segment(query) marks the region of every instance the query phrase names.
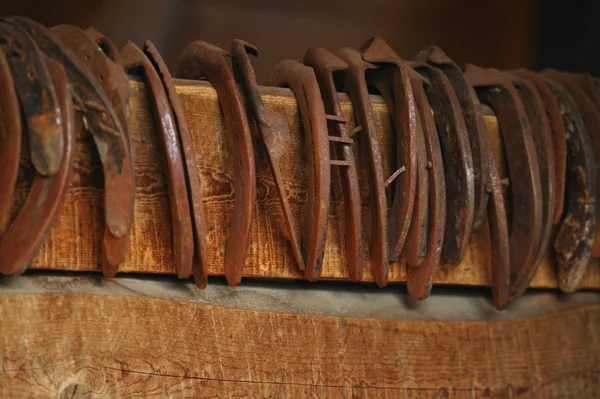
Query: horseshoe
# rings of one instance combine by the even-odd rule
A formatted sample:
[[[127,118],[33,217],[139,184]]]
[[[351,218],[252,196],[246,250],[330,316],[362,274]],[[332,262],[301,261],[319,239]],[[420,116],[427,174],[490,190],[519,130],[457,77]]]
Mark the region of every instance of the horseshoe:
[[[53,83],[53,91],[56,93],[60,112],[59,120],[62,131],[61,135],[64,139],[62,163],[57,173],[50,177],[35,174],[34,179],[25,203],[12,223],[0,237],[0,273],[7,275],[23,272],[45,239],[61,209],[67,193],[73,168],[75,135],[74,128],[74,117],[67,79],[63,68],[56,62],[50,59],[45,59],[46,66]]]
[[[466,65],[465,76],[475,88],[479,97],[484,103],[489,104],[496,114],[506,150],[509,171],[512,200],[512,219],[510,237],[510,245],[511,293],[520,292],[528,278],[533,275],[537,266],[534,262],[542,233],[543,207],[541,181],[534,141],[527,113],[517,91],[507,75],[492,69],[485,69],[472,65]]]
[[[428,218],[426,250],[427,254],[422,264],[418,267],[407,267],[407,286],[409,295],[415,300],[425,299],[430,295],[434,278],[440,262],[443,244],[446,216],[446,193],[442,153],[433,111],[428,101],[424,86],[428,84],[426,80],[415,71],[411,69],[410,74],[415,100],[423,128],[424,140],[426,151],[426,164],[429,171],[428,204],[429,213]]]
[[[11,70],[27,126],[29,141],[31,161],[37,173],[43,176],[51,176],[57,173],[62,161],[64,140],[62,131],[57,98],[49,72],[44,62],[42,54],[35,43],[29,35],[19,27],[2,19],[0,23],[0,47],[4,52]]]
[[[4,52],[0,51],[0,85],[3,89],[0,95],[0,207],[0,226],[9,215],[15,187],[18,177],[21,148],[21,121],[19,104],[11,71]]]
[[[555,177],[554,152],[550,124],[545,112],[544,102],[534,85],[527,80],[511,75],[511,79],[518,92],[526,112],[529,121],[537,156],[542,190],[542,232],[536,253],[533,258],[532,266],[529,270],[529,275],[521,275],[522,281],[515,281],[512,286],[511,299],[519,297],[523,294],[531,281],[543,256],[546,252],[553,226],[553,214],[555,207]]]
[[[597,109],[594,103],[579,86],[572,79],[568,74],[554,70],[544,70],[542,75],[561,85],[569,93],[579,110],[586,127],[587,132],[591,139],[592,146],[595,163],[596,189],[595,198],[600,197],[600,110]],[[597,230],[592,252],[594,256],[600,256],[600,230]],[[596,212],[596,225],[600,224],[600,212]]]
[[[192,266],[195,283],[199,288],[203,289],[207,286],[208,270],[208,250],[206,242],[206,228],[204,207],[199,175],[196,164],[195,155],[186,119],[170,73],[158,51],[151,41],[145,41],[143,50],[146,55],[153,65],[160,78],[169,102],[176,126],[183,157],[189,205],[192,218],[195,246],[195,261]]]
[[[560,222],[564,207],[565,182],[567,163],[567,153],[565,131],[562,116],[556,97],[550,88],[545,78],[534,72],[523,69],[510,71],[511,74],[527,80],[533,84],[544,102],[546,113],[550,123],[551,128],[555,162],[555,195],[556,193],[554,214],[553,219],[555,225]]]
[[[128,104],[130,92],[128,79],[123,69],[105,55],[95,41],[79,28],[71,25],[59,25],[49,29],[61,42],[72,50],[78,58],[81,66],[86,69],[88,74],[103,91],[111,103],[114,111],[120,122],[129,152],[133,155],[131,139],[128,129]],[[105,244],[102,253],[102,268],[104,277],[114,277],[117,273],[119,264],[124,261],[129,243],[129,236],[115,237],[105,230],[104,240]],[[133,171],[133,157],[129,157],[131,171]]]
[[[416,61],[426,62],[444,73],[450,82],[462,109],[471,152],[474,178],[474,209],[473,224],[471,232],[472,236],[478,231],[485,218],[489,194],[487,190],[490,179],[488,149],[484,145],[490,140],[485,140],[488,133],[478,98],[474,90],[466,80],[462,71],[439,47],[432,46],[421,51],[416,57]]]
[[[250,130],[244,107],[242,97],[228,68],[225,58],[226,52],[218,47],[199,41],[190,44],[184,51],[181,57],[178,76],[189,79],[199,79],[204,77],[215,87],[223,113],[225,123],[229,136],[235,171],[235,195],[232,220],[228,239],[225,250],[225,273],[228,284],[234,287],[240,283],[250,239],[252,219],[256,198],[256,188],[255,159]]]
[[[72,86],[71,94],[75,102],[74,109],[79,111],[85,129],[91,133],[98,151],[104,170],[105,202],[105,221],[108,231],[104,233],[103,248],[103,269],[114,268],[125,258],[126,246],[132,222],[135,190],[135,179],[132,156],[127,134],[117,116],[109,100],[90,75],[86,67],[80,63],[76,54],[67,46],[61,43],[53,33],[37,23],[25,18],[13,17],[9,21],[23,28],[36,42],[44,54],[60,62],[65,69],[68,79]]]
[[[232,46],[232,63],[236,78],[240,82],[250,110],[255,119],[258,130],[267,150],[267,154],[280,202],[282,207],[285,224],[284,229],[284,234],[291,244],[293,255],[300,271],[304,271],[305,269],[300,240],[297,234],[280,167],[281,158],[291,145],[291,137],[285,117],[280,113],[266,108],[262,100],[252,65],[248,54],[258,57],[258,49],[249,43],[239,40],[234,40]]]
[[[316,281],[319,277],[322,267],[325,247],[330,197],[330,170],[329,139],[325,109],[313,69],[294,60],[283,60],[276,65],[270,77],[270,85],[288,87],[294,92],[301,116],[305,138],[305,152],[307,160],[308,191],[308,208],[303,230],[303,251],[305,262],[305,277],[310,281]]]
[[[363,145],[366,158],[372,219],[372,226],[370,250],[370,260],[375,282],[380,287],[387,285],[388,265],[387,222],[387,202],[385,194],[385,182],[383,171],[379,139],[377,135],[377,126],[369,94],[365,76],[368,70],[375,69],[375,66],[362,60],[362,56],[358,51],[348,48],[342,48],[336,54],[348,65],[347,69],[341,72],[347,92],[351,100],[357,127],[350,134],[352,138],[354,134],[359,133],[359,140]]]
[[[171,211],[173,238],[173,258],[179,278],[186,278],[191,275],[194,249],[192,222],[185,176],[182,155],[180,149],[176,130],[177,128],[167,95],[158,74],[150,61],[143,51],[132,42],[126,42],[121,54],[126,71],[138,75],[142,75],[147,83],[150,101],[161,138],[163,148],[167,179],[167,186]]]
[[[343,194],[345,214],[345,232],[346,256],[350,277],[354,281],[361,281],[363,274],[364,257],[362,241],[361,202],[357,170],[354,155],[352,148],[353,140],[347,132],[343,112],[338,97],[333,75],[348,68],[347,64],[334,54],[322,48],[312,47],[305,52],[304,64],[313,68],[321,93],[325,107],[329,130],[333,133],[327,138],[333,144],[336,156],[341,159],[331,162],[331,166],[339,166]]]
[[[561,222],[555,235],[554,246],[558,265],[559,285],[563,292],[574,292],[579,285],[584,275],[592,253],[592,249],[597,229],[595,213],[596,173],[591,141],[580,113],[569,93],[560,84],[548,81],[548,85],[555,95],[563,117],[566,132],[568,156],[567,167],[567,192],[565,196],[566,208]]]
[[[396,141],[397,170],[388,181],[388,185],[395,178],[394,196],[388,220],[388,230],[389,260],[393,262],[398,259],[403,250],[410,226],[414,208],[417,187],[418,169],[417,150],[418,118],[409,77],[409,68],[403,60],[379,37],[374,37],[363,45],[362,55],[364,61],[375,64],[381,67],[374,74],[375,84],[387,102],[395,123]]]
[[[447,77],[442,71],[427,64],[422,63],[415,66],[415,70],[430,82],[427,93],[430,105],[434,112],[443,155],[446,187],[446,220],[444,244],[442,253],[445,263],[452,265],[458,265],[464,257],[471,237],[475,207],[474,178],[473,164],[468,135],[460,104],[452,85]]]

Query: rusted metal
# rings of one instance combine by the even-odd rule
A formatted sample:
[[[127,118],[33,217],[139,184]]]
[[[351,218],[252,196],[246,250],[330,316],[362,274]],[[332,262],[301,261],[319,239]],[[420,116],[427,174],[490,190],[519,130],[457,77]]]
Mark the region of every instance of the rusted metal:
[[[435,275],[439,265],[442,251],[446,218],[446,193],[442,153],[433,111],[428,101],[424,86],[429,84],[422,76],[412,69],[410,73],[414,96],[423,129],[424,142],[426,150],[425,160],[427,165],[429,176],[428,208],[429,212],[427,222],[426,256],[422,264],[418,267],[407,267],[407,286],[409,295],[416,300],[424,299],[430,295]]]
[[[561,290],[565,292],[574,292],[578,287],[584,275],[591,256],[597,227],[595,214],[596,204],[596,174],[593,150],[590,137],[586,132],[586,127],[579,110],[568,91],[559,84],[549,80],[548,84],[557,99],[563,118],[567,141],[567,192],[565,196],[565,211],[554,239],[554,248],[558,265],[558,279]]]
[[[238,285],[241,280],[246,256],[250,241],[251,227],[256,197],[256,186],[255,159],[250,130],[244,107],[242,96],[238,89],[225,59],[226,52],[218,47],[199,41],[195,41],[186,48],[181,57],[178,73],[179,77],[190,79],[198,79],[205,78],[215,87],[223,113],[225,125],[229,136],[234,168],[235,179],[234,186],[235,194],[232,219],[224,257],[225,274],[228,284],[232,286]]]
[[[13,80],[8,62],[4,53],[0,50],[0,87],[2,87],[0,94],[0,210],[0,225],[1,227],[8,216],[11,206],[18,175],[21,149],[21,137],[22,131],[19,104]]]
[[[284,234],[290,242],[296,263],[300,271],[304,272],[305,268],[300,239],[296,230],[295,224],[289,203],[280,166],[281,159],[291,145],[291,137],[287,121],[283,115],[271,109],[267,109],[262,100],[252,65],[248,54],[258,57],[258,49],[252,45],[241,40],[234,40],[232,46],[232,63],[236,79],[241,85],[250,111],[255,119],[260,136],[267,150],[267,154],[283,213],[285,225],[283,227]]]
[[[441,70],[424,63],[414,65],[415,70],[421,74],[429,83],[427,94],[431,106],[434,112],[443,155],[446,188],[447,210],[446,228],[442,255],[445,262],[450,265],[458,265],[463,259],[471,239],[475,206],[474,179],[473,163],[468,134],[459,100],[449,79]]]
[[[361,208],[361,201],[356,164],[352,148],[353,140],[347,131],[343,113],[332,74],[347,70],[348,66],[344,61],[334,54],[322,48],[312,47],[306,51],[303,63],[313,68],[322,96],[328,121],[328,126],[330,134],[329,139],[332,144],[338,160],[343,161],[339,169],[341,180],[345,214],[344,218],[345,226],[345,237],[346,257],[350,278],[355,281],[360,281],[363,275],[364,259],[362,237]]]
[[[77,55],[66,45],[60,42],[54,34],[42,26],[26,18],[13,17],[8,20],[21,27],[35,40],[41,50],[45,55],[58,61],[63,65],[72,88],[71,94],[75,103],[74,108],[79,112],[84,128],[91,133],[103,165],[105,194],[105,222],[108,230],[104,235],[102,252],[103,270],[115,270],[124,259],[132,222],[135,190],[135,180],[131,148],[128,135],[114,110],[113,105],[91,75],[86,66],[82,65]]]
[[[528,269],[529,273],[520,275],[520,279],[513,283],[511,289],[511,298],[516,298],[522,295],[533,278],[542,259],[546,252],[554,223],[553,219],[555,207],[555,176],[554,153],[550,123],[546,114],[544,103],[533,83],[510,74],[513,83],[517,89],[527,115],[534,142],[538,164],[542,191],[542,228],[540,240],[532,262],[532,267]]]
[[[305,276],[310,282],[318,279],[322,268],[326,239],[330,193],[330,187],[331,163],[329,153],[329,139],[325,109],[315,74],[313,69],[294,60],[285,60],[278,63],[271,74],[270,79],[270,85],[289,87],[294,93],[302,119],[305,139],[305,154],[307,162],[307,195],[308,199],[307,214],[304,219],[302,248],[305,262]]]
[[[511,285],[511,294],[523,291],[522,285],[534,274],[536,253],[541,239],[543,214],[543,200],[540,175],[534,141],[528,116],[520,97],[509,76],[496,70],[482,68],[472,65],[466,65],[465,76],[475,88],[480,99],[491,107],[497,115],[499,127],[503,139],[508,165],[511,195],[510,251]]]
[[[511,74],[530,81],[536,88],[544,103],[546,114],[549,120],[552,133],[552,145],[554,152],[555,178],[555,208],[553,216],[554,224],[558,224],[561,219],[564,207],[564,200],[567,159],[567,154],[565,130],[561,112],[556,97],[542,76],[534,72],[522,69],[510,71]]]
[[[51,176],[57,173],[62,161],[64,140],[60,123],[60,112],[57,98],[50,75],[44,62],[42,54],[33,40],[23,29],[3,19],[0,22],[0,47],[5,54],[13,75],[13,79],[20,100],[22,112],[27,125],[31,161],[36,171],[43,176]]]
[[[378,69],[372,72],[373,83],[384,97],[394,117],[396,140],[396,169],[404,168],[403,173],[399,174],[395,181],[393,200],[388,219],[388,229],[389,261],[396,261],[399,257],[403,250],[410,226],[414,207],[418,175],[417,141],[418,123],[418,118],[409,75],[409,67],[389,46],[384,40],[378,37],[374,37],[364,44],[362,50],[363,60],[378,65]]]
[[[11,224],[0,237],[0,274],[11,274],[23,272],[38,249],[43,243],[62,207],[67,193],[73,168],[75,138],[74,125],[74,116],[67,79],[64,69],[57,62],[50,59],[45,59],[46,66],[52,81],[52,90],[56,93],[60,114],[58,118],[64,141],[62,162],[57,172],[51,176],[43,176],[36,173],[26,201]]]
[[[426,62],[442,71],[451,83],[462,110],[469,142],[473,167],[474,181],[474,208],[473,223],[471,234],[475,236],[485,218],[489,194],[487,191],[490,175],[487,155],[489,150],[485,145],[489,140],[484,137],[488,135],[487,127],[485,123],[478,98],[473,88],[466,80],[462,71],[439,47],[431,46],[417,54],[416,61]]]
[[[366,72],[377,67],[362,60],[361,52],[348,48],[343,48],[335,52],[349,67],[341,72],[346,90],[350,98],[353,108],[356,127],[350,136],[357,137],[363,147],[366,160],[371,208],[372,224],[370,246],[370,262],[376,284],[381,287],[387,285],[388,263],[387,222],[387,202],[385,194],[385,181],[383,171],[379,139],[377,135],[377,126],[366,82]]]
[[[85,30],[85,32],[98,46],[107,57],[118,65],[123,66],[123,61],[119,50],[116,46],[110,39],[100,32],[92,27],[90,27]]]
[[[569,93],[579,110],[586,127],[586,130],[591,139],[594,161],[595,161],[596,179],[595,185],[596,189],[595,198],[600,198],[600,110],[596,107],[594,103],[581,87],[573,81],[570,75],[566,73],[554,70],[546,70],[541,73],[553,81],[560,84]],[[597,230],[592,251],[594,256],[600,256],[600,230]],[[600,212],[596,212],[596,225],[600,225]]]
[[[187,192],[193,227],[195,247],[194,251],[195,259],[192,267],[195,283],[201,289],[206,288],[208,275],[208,250],[206,242],[206,220],[199,176],[196,164],[195,155],[186,119],[176,91],[172,77],[163,59],[151,41],[145,41],[143,51],[152,63],[161,80],[170,105],[182,151],[184,169],[186,178]]]
[[[167,189],[171,211],[173,242],[173,257],[177,273],[180,278],[188,278],[191,274],[194,249],[192,221],[188,199],[188,194],[182,156],[178,139],[177,128],[167,95],[158,74],[149,59],[139,47],[131,42],[127,42],[122,51],[123,65],[128,73],[142,76],[146,81],[151,106],[161,139],[167,179]]]
[[[122,68],[104,54],[94,40],[89,37],[84,31],[72,25],[58,25],[49,30],[66,46],[70,48],[77,57],[81,67],[86,69],[88,76],[95,80],[95,84],[102,89],[108,99],[115,114],[119,120],[123,136],[126,141],[129,153],[133,154],[130,134],[128,130],[128,117],[127,113],[130,91],[127,77]],[[101,256],[103,274],[107,277],[113,277],[117,273],[119,264],[124,261],[129,243],[129,236],[116,237],[106,230],[103,239],[104,244]],[[133,157],[129,157],[130,167],[133,172]],[[78,126],[78,130],[82,127]]]

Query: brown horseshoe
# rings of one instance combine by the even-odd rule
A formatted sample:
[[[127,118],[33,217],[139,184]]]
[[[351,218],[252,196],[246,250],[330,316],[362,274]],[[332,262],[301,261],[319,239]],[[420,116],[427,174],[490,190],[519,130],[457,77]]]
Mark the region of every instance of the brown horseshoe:
[[[330,193],[330,170],[329,139],[325,109],[316,78],[313,69],[294,60],[283,60],[276,65],[270,77],[270,85],[289,87],[294,93],[300,111],[304,131],[308,181],[307,187],[308,199],[308,207],[303,229],[303,241],[302,246],[305,262],[305,276],[310,282],[318,279],[322,268],[326,239]]]
[[[2,87],[2,92],[0,95],[0,210],[0,227],[7,217],[11,207],[16,182],[18,177],[21,148],[21,121],[19,105],[13,79],[8,62],[3,52],[0,50],[0,87]]]
[[[521,297],[534,276],[540,261],[545,254],[552,233],[556,194],[554,185],[556,180],[555,175],[554,152],[550,123],[546,115],[544,103],[533,83],[510,74],[513,83],[518,91],[529,121],[537,156],[542,192],[542,230],[541,237],[528,274],[522,274],[519,280],[512,283],[510,299]]]
[[[185,116],[171,75],[157,49],[150,41],[145,41],[143,50],[152,63],[159,75],[169,102],[176,126],[184,160],[184,168],[188,192],[188,198],[194,231],[195,247],[195,257],[197,261],[193,263],[193,272],[195,283],[201,289],[206,288],[208,275],[208,251],[206,241],[206,234],[205,213],[199,175],[197,169],[194,150]]]
[[[396,136],[396,162],[397,172],[404,171],[400,173],[393,173],[396,177],[393,201],[388,220],[389,261],[396,261],[399,257],[403,250],[410,226],[413,213],[417,187],[418,169],[417,149],[418,117],[409,76],[409,67],[389,46],[384,40],[378,37],[374,37],[363,45],[362,55],[363,60],[381,66],[378,70],[374,71],[375,78],[382,77],[389,82],[378,85],[378,89],[385,99],[394,117]],[[385,94],[386,87],[390,90],[392,94]]]
[[[312,67],[318,82],[325,107],[329,130],[333,133],[329,137],[329,141],[333,143],[335,152],[339,160],[330,162],[332,166],[340,166],[339,170],[341,179],[345,213],[345,235],[346,257],[350,278],[355,281],[360,281],[363,275],[364,257],[362,239],[361,202],[357,170],[354,155],[352,148],[353,140],[347,132],[343,112],[339,100],[333,77],[334,73],[347,70],[348,66],[345,62],[332,53],[322,48],[312,47],[307,50],[303,59],[304,64]]]
[[[556,97],[550,88],[545,78],[534,72],[523,69],[510,71],[511,74],[530,81],[536,88],[544,103],[547,116],[550,122],[550,126],[552,131],[552,138],[555,162],[555,192],[556,196],[555,201],[555,207],[553,219],[554,224],[558,224],[561,219],[564,207],[564,199],[567,162],[567,153],[565,131],[562,116]]]
[[[305,271],[304,259],[302,255],[301,242],[298,236],[288,199],[283,178],[280,168],[281,158],[291,145],[291,137],[287,121],[283,115],[271,109],[267,109],[262,100],[252,65],[248,54],[258,57],[258,49],[250,44],[240,40],[234,40],[232,46],[232,63],[236,78],[240,82],[250,110],[255,118],[258,130],[267,150],[267,154],[280,202],[282,207],[285,224],[284,229],[284,234],[291,244],[293,255],[300,271]]]
[[[427,83],[423,77],[412,69],[410,72],[414,96],[423,129],[424,140],[426,151],[426,161],[429,171],[428,216],[426,257],[420,267],[407,267],[407,286],[409,295],[416,300],[424,299],[430,295],[433,283],[440,261],[442,251],[445,228],[446,214],[446,193],[442,153],[433,111],[429,103],[424,87]]]
[[[429,81],[427,93],[430,105],[434,112],[443,155],[446,190],[446,222],[444,243],[442,255],[446,263],[452,265],[458,265],[462,260],[466,252],[472,233],[475,206],[474,179],[473,163],[467,130],[458,98],[448,77],[440,70],[427,64],[421,63],[414,66],[416,71]]]
[[[89,37],[84,31],[72,25],[58,25],[49,30],[65,45],[71,49],[78,58],[81,66],[86,69],[88,74],[103,91],[109,100],[115,113],[119,120],[130,154],[133,154],[131,139],[128,129],[128,104],[130,92],[128,79],[122,67],[116,64],[104,54],[94,40]],[[105,277],[114,277],[117,273],[119,264],[124,261],[129,243],[129,236],[116,237],[108,231],[104,233],[104,246],[102,252],[102,269]],[[129,157],[131,171],[133,171],[133,157]]]
[[[178,276],[183,279],[191,276],[194,247],[193,234],[188,196],[182,156],[179,145],[174,118],[167,96],[159,76],[151,62],[141,49],[132,42],[127,42],[121,53],[125,69],[130,73],[142,75],[147,83],[154,116],[162,142],[167,179],[167,186],[171,211],[173,239],[173,256]]]
[[[566,209],[555,236],[554,247],[559,268],[559,286],[563,292],[574,292],[579,285],[585,273],[591,255],[597,227],[595,213],[596,173],[591,140],[585,129],[585,124],[574,101],[566,90],[560,84],[548,81],[549,86],[555,95],[560,109],[562,113],[566,132],[568,156],[567,163],[567,192],[565,196]]]
[[[235,183],[235,195],[232,220],[225,251],[225,274],[229,285],[235,286],[241,281],[246,254],[249,246],[253,213],[256,200],[256,185],[255,160],[250,129],[246,115],[242,97],[228,68],[225,58],[226,52],[218,47],[200,41],[196,41],[189,45],[184,51],[181,57],[178,76],[189,79],[195,79],[206,78],[215,87],[223,113],[225,123],[230,140],[231,150],[234,162]]]
[[[61,125],[57,96],[55,92],[49,72],[44,62],[42,54],[33,40],[22,28],[5,20],[0,20],[0,46],[5,54],[13,75],[13,79],[21,105],[28,131],[31,161],[36,171],[43,176],[51,176],[57,173],[62,161],[64,140]]]
[[[487,190],[490,176],[488,161],[488,149],[483,147],[488,140],[484,139],[488,134],[478,98],[473,88],[468,83],[461,69],[438,47],[432,46],[420,52],[416,57],[417,61],[426,62],[442,71],[450,81],[463,112],[466,129],[468,136],[473,165],[474,181],[474,213],[471,234],[475,235],[485,218],[489,194]]]
[[[579,110],[591,140],[596,171],[596,181],[595,185],[596,189],[595,198],[600,198],[600,110],[596,108],[595,104],[585,92],[572,79],[569,74],[553,70],[544,70],[542,75],[561,85],[569,93]],[[600,256],[600,230],[597,230],[592,252],[594,256]],[[600,212],[596,212],[596,225],[600,225]]]
[[[53,89],[56,93],[61,114],[59,119],[63,130],[61,135],[64,139],[62,163],[57,173],[49,177],[35,174],[34,179],[25,203],[12,223],[0,237],[0,274],[11,274],[23,272],[38,249],[43,243],[62,207],[67,193],[73,168],[75,134],[74,129],[74,117],[67,79],[63,68],[56,62],[50,59],[45,59],[46,65],[53,82]]]
[[[350,134],[360,133],[359,140],[364,147],[364,153],[366,157],[372,218],[372,225],[370,251],[370,260],[375,282],[380,287],[387,285],[388,265],[387,222],[387,202],[385,194],[385,181],[383,171],[379,139],[377,133],[377,126],[369,94],[365,76],[367,71],[377,67],[362,60],[362,56],[358,51],[348,48],[342,48],[336,54],[349,66],[342,73],[346,90],[351,100],[357,128]]]
[[[510,237],[510,253],[511,283],[518,284],[510,291],[514,293],[521,290],[520,284],[533,274],[532,269],[536,267],[534,260],[541,237],[543,208],[541,183],[535,146],[527,113],[517,91],[506,74],[490,69],[485,69],[472,65],[466,65],[465,76],[475,88],[480,99],[491,106],[497,116],[499,125],[507,155],[510,183],[512,204],[512,219]]]
[[[125,257],[127,244],[132,222],[135,193],[135,177],[133,169],[133,161],[129,138],[114,110],[113,105],[89,73],[86,66],[82,65],[77,56],[70,48],[59,41],[53,33],[35,22],[25,18],[13,17],[8,20],[20,26],[34,39],[44,54],[60,62],[65,69],[68,79],[72,86],[71,94],[75,102],[74,107],[79,113],[85,129],[91,133],[103,165],[105,194],[105,222],[108,230],[104,235],[102,254],[104,271],[108,259],[112,264],[110,269],[114,270]]]

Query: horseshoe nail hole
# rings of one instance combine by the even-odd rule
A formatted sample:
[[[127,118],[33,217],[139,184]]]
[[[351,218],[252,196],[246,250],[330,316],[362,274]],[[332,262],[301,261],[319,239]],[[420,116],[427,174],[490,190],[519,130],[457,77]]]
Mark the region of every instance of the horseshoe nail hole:
[[[102,75],[103,74],[99,75],[100,80],[103,81],[104,80],[104,76]]]
[[[27,78],[31,81],[33,81],[35,77],[33,72],[31,71],[27,71]]]
[[[90,59],[90,55],[88,54],[85,56],[86,60],[89,60]]]

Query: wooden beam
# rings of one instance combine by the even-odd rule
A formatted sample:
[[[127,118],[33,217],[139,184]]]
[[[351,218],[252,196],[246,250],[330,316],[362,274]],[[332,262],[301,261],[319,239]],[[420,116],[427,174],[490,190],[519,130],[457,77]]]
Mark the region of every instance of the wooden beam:
[[[397,397],[413,396],[492,397],[594,397],[600,390],[599,370],[600,358],[600,307],[597,294],[577,293],[567,299],[548,293],[525,296],[516,303],[531,302],[537,313],[533,318],[510,309],[487,316],[480,308],[475,318],[448,320],[448,316],[441,314],[441,320],[418,320],[367,313],[360,316],[331,314],[326,309],[336,303],[336,293],[320,294],[321,304],[316,310],[305,314],[276,311],[281,296],[254,291],[256,308],[248,300],[240,307],[237,293],[244,288],[210,287],[205,291],[193,290],[181,294],[183,300],[170,300],[150,293],[158,289],[152,281],[126,283],[78,277],[47,278],[36,276],[36,290],[18,289],[0,294],[0,327],[3,338],[0,342],[0,396],[4,398],[30,397],[79,398],[102,397],[220,397],[225,395],[244,397]],[[305,289],[289,303],[292,310],[311,295],[311,289]],[[579,296],[594,296],[587,304],[573,307],[563,304]],[[165,282],[166,292],[173,292],[172,282]],[[357,294],[356,303],[365,301]],[[380,306],[371,300],[373,310]],[[387,295],[384,289],[375,295]]]
[[[143,83],[131,80],[130,124],[133,140],[137,180],[135,217],[127,260],[120,268],[120,272],[131,273],[174,274],[170,215],[157,134]],[[207,222],[210,275],[223,275],[223,256],[233,204],[233,167],[216,92],[205,82],[177,81],[177,89],[187,116],[201,179]],[[86,137],[77,141],[76,171],[65,206],[54,228],[30,266],[34,269],[83,271],[97,271],[100,260],[100,244],[104,227],[102,222],[103,200],[101,166]],[[258,278],[297,279],[302,277],[295,266],[289,245],[280,231],[282,216],[263,146],[256,142],[257,168],[257,199],[250,246],[244,270],[244,277]],[[293,138],[290,150],[283,158],[282,170],[296,223],[299,227],[306,208],[306,181],[299,113],[293,96],[288,89],[264,88],[262,93],[265,104],[283,113],[288,120]],[[485,226],[473,241],[462,265],[453,268],[440,267],[435,284],[490,285],[490,248]],[[339,175],[334,171],[332,177],[333,191],[322,279],[348,280],[345,262],[343,211]],[[385,103],[378,97],[372,97],[378,124],[385,172],[392,174],[392,129]],[[363,206],[364,237],[367,243],[370,236],[370,212],[367,179],[360,147],[355,145]],[[555,266],[549,251],[532,283],[532,287],[556,288],[557,284]],[[600,289],[600,269],[596,260],[588,268],[581,287]],[[485,116],[499,160],[503,159],[496,121],[492,114]],[[390,266],[389,282],[405,281],[405,266],[398,263]],[[347,119],[352,120],[351,103],[346,95],[341,94],[342,106]],[[21,181],[15,205],[21,204],[27,192],[27,183]],[[363,281],[372,281],[371,268],[367,260]],[[369,260],[367,244],[365,259]]]

